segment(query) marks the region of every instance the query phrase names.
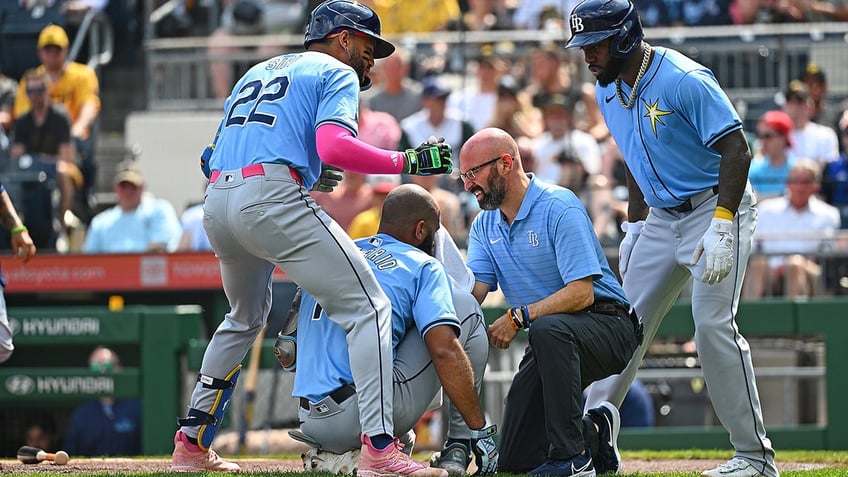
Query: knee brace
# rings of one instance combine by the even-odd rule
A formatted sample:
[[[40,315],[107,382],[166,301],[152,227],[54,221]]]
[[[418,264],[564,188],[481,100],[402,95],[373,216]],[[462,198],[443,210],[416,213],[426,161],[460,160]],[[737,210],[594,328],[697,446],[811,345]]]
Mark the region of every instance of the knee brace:
[[[187,417],[178,419],[178,425],[188,427],[199,426],[197,437],[198,446],[204,451],[209,449],[219,428],[237,382],[242,365],[238,364],[223,380],[198,373],[198,381],[202,383],[203,388],[217,390],[214,401],[209,412],[190,407]]]

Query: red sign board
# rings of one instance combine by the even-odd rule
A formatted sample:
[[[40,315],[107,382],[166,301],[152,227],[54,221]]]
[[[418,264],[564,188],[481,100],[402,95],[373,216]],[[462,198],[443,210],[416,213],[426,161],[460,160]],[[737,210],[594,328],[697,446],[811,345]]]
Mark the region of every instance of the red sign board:
[[[0,256],[3,276],[7,283],[6,293],[34,293],[100,291],[132,291],[178,289],[192,290],[205,289],[220,289],[222,285],[218,260],[212,253],[176,253],[172,254],[102,254],[36,255],[27,264],[9,255]],[[274,280],[285,280],[285,274],[277,268]]]

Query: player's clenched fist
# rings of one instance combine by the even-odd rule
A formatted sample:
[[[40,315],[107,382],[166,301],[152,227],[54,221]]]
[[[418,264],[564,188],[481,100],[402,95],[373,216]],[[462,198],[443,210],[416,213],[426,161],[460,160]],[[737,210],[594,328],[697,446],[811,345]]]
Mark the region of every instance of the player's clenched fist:
[[[422,175],[449,174],[452,170],[452,151],[451,146],[446,143],[444,138],[438,138],[431,136],[427,142],[423,143],[414,149],[408,149],[404,151],[404,167],[403,172],[409,174]]]
[[[321,192],[329,193],[333,191],[343,179],[342,169],[322,163],[321,173],[318,179],[313,186],[313,190]]]
[[[732,221],[720,218],[713,218],[708,229],[697,245],[690,263],[695,264],[705,251],[705,269],[701,280],[706,283],[713,284],[720,282],[728,275],[732,267],[733,251]]]
[[[507,349],[519,331],[513,326],[513,321],[510,315],[510,310],[506,313],[496,320],[489,326],[488,331],[489,340],[490,344],[496,348],[503,349]]]

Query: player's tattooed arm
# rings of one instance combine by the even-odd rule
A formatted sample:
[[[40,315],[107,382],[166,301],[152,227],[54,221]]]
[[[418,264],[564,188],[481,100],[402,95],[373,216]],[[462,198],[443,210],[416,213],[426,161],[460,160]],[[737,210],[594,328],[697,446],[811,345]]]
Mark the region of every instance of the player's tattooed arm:
[[[628,218],[628,222],[637,222],[646,219],[649,211],[649,208],[644,199],[644,195],[632,175],[628,167],[625,166],[627,187],[628,187],[628,208],[627,212]]]
[[[735,214],[737,210],[747,184],[749,167],[751,162],[751,154],[744,132],[740,129],[727,135],[716,142],[712,148],[722,156],[719,173],[719,195],[717,205],[725,208]]]

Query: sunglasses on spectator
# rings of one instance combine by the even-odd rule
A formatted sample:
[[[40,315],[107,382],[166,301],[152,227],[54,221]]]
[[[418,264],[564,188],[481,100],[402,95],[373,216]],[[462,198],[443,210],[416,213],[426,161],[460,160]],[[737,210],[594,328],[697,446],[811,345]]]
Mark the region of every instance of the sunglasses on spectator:
[[[38,87],[27,87],[25,92],[29,95],[36,95],[43,94],[47,91],[45,86],[42,86]]]
[[[769,132],[767,133],[758,133],[757,136],[758,139],[769,139],[773,138],[778,137],[778,134]]]

